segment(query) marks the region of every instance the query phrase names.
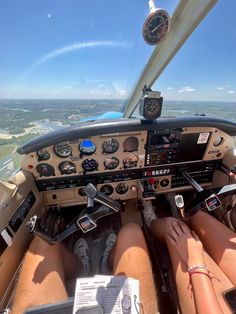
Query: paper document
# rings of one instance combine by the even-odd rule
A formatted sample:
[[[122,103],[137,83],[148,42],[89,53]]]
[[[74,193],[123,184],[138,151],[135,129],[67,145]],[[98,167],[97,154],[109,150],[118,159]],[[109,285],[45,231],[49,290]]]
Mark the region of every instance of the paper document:
[[[142,313],[141,308],[139,297],[139,281],[135,279],[124,276],[93,276],[95,277],[83,278],[78,278],[76,282],[75,296],[74,303],[73,314],[75,314],[79,308],[80,309],[84,307],[98,305],[102,306],[104,314],[133,314]]]

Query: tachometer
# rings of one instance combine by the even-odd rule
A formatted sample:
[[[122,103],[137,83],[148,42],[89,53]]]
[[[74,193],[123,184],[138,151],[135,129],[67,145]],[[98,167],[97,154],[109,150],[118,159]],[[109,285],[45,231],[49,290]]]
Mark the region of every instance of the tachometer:
[[[36,169],[40,176],[44,176],[46,177],[53,176],[55,175],[54,168],[50,165],[46,163],[42,163],[37,165]]]
[[[107,196],[109,196],[114,192],[114,188],[110,185],[106,184],[104,185],[100,188],[100,192],[101,192]]]
[[[116,139],[112,138],[113,139],[109,139],[103,142],[102,146],[104,154],[105,153],[113,153],[117,151],[119,147],[119,143]]]
[[[104,165],[106,169],[115,169],[119,164],[119,159],[114,156],[110,156],[112,157],[107,157],[104,162]]]
[[[98,164],[96,160],[94,159],[87,159],[82,162],[82,166],[84,170],[90,172],[96,170],[97,170],[98,166]]]
[[[54,150],[57,156],[64,158],[65,158],[71,155],[72,153],[72,148],[68,143],[64,142],[60,143],[59,143],[54,146]]]
[[[156,9],[154,12],[150,13],[145,22],[143,28],[143,35],[144,39],[147,43],[151,45],[155,45],[161,42],[169,31],[170,23],[170,18],[168,14],[165,10],[160,9]]]
[[[79,149],[81,153],[85,155],[89,155],[93,154],[96,150],[96,145],[90,140],[86,139],[82,141],[79,145]]]
[[[131,168],[137,166],[138,158],[136,155],[132,154],[128,154],[124,159],[123,161],[125,169],[126,168]]]
[[[50,159],[51,156],[49,152],[47,151],[49,150],[43,149],[39,150],[37,153],[38,157],[38,161],[46,160]]]
[[[61,172],[61,174],[69,174],[76,173],[76,168],[75,164],[69,161],[64,161],[59,164],[59,168]]]
[[[118,194],[125,194],[128,190],[128,185],[125,183],[119,183],[116,187],[115,189]]]

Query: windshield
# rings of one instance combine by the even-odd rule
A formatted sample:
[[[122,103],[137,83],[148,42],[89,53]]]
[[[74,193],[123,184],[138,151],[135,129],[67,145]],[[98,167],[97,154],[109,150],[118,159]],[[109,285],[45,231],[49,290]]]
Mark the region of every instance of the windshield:
[[[1,44],[0,59],[0,178],[7,179],[19,165],[19,157],[14,154],[17,146],[38,135],[96,116],[103,118],[119,118],[137,80],[153,51],[154,47],[145,43],[142,34],[143,24],[149,13],[148,0],[110,1],[106,0],[68,1],[37,1],[24,0],[1,2],[0,8],[0,40]],[[163,115],[180,115],[200,113],[222,116],[222,102],[235,101],[236,80],[234,75],[235,69],[236,22],[233,16],[236,8],[235,0],[227,0],[227,6],[223,0],[217,4],[170,63],[153,87],[161,92],[164,98]],[[178,0],[156,0],[156,5],[166,10],[171,17],[178,4]],[[234,103],[229,103],[224,106],[223,117],[235,119]]]

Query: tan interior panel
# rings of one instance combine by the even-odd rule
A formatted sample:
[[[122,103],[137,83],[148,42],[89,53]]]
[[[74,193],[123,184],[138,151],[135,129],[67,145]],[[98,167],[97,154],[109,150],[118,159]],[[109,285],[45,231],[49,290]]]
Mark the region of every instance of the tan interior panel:
[[[34,179],[32,175],[26,172],[19,171],[12,180],[12,183],[16,185],[17,191],[9,200],[5,205],[1,207],[1,211],[0,230],[4,230],[7,226],[13,235],[12,240],[12,245],[6,249],[0,257],[0,276],[1,280],[0,291],[0,300],[4,301],[4,295],[7,290],[8,285],[24,255],[26,248],[29,243],[31,236],[27,230],[25,224],[26,221],[37,212],[37,215],[44,208],[43,199],[36,187]],[[16,233],[9,227],[9,222],[20,206],[24,200],[28,195],[32,191],[35,197],[35,201],[31,209],[19,228]]]

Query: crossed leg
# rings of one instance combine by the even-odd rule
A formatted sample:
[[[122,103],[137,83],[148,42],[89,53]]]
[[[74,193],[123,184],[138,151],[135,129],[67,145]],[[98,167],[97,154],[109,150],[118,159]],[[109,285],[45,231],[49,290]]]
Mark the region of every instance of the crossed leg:
[[[159,240],[164,240],[167,245],[171,260],[173,272],[175,278],[181,309],[183,313],[196,313],[196,309],[192,290],[190,284],[190,278],[187,269],[187,265],[183,263],[180,256],[166,235],[166,228],[172,225],[170,220],[175,218],[163,218],[161,219],[153,220],[151,223],[151,229],[154,235],[156,235]],[[204,251],[204,259],[207,267],[212,273],[215,278],[212,279],[212,284],[216,295],[220,305],[224,313],[232,313],[229,309],[222,296],[222,292],[233,287],[232,283],[229,279],[210,256]]]
[[[27,308],[42,304],[53,303],[65,300],[68,297],[65,286],[65,275],[72,277],[71,269],[81,269],[81,263],[73,258],[61,244],[51,246],[39,238],[34,238],[25,257],[20,274],[13,305],[12,314],[18,314],[23,313]],[[117,242],[113,251],[113,266],[115,275],[126,275],[140,280],[140,286],[141,302],[143,306],[144,313],[153,314],[157,313],[157,306],[154,283],[152,275],[151,265],[145,241],[140,227],[134,224],[129,224],[119,231]]]

